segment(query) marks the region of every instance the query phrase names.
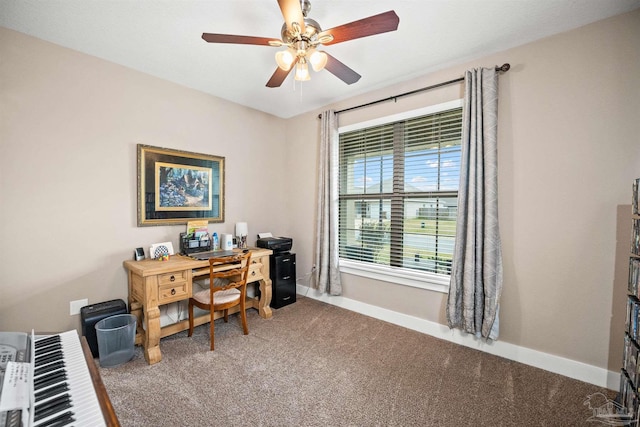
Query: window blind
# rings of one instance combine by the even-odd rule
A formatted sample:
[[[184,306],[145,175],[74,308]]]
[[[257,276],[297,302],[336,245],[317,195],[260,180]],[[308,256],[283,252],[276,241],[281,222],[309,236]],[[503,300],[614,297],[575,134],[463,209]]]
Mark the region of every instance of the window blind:
[[[457,210],[457,194],[460,164],[462,108],[448,110],[400,121],[341,133],[339,143],[339,183],[340,187],[339,214],[340,256],[351,260],[450,275]]]

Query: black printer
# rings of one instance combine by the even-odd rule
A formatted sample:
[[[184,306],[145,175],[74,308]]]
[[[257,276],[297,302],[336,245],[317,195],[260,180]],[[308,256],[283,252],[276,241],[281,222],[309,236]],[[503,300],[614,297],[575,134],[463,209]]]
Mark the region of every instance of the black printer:
[[[287,252],[291,250],[292,246],[292,238],[284,237],[267,237],[263,238],[259,238],[257,241],[257,247],[264,248],[272,250],[275,253]]]

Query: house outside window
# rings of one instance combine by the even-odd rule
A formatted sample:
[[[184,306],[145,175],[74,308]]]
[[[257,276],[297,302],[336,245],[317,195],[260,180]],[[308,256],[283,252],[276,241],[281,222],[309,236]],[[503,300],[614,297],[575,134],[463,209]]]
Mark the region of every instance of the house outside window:
[[[462,131],[462,101],[451,102],[374,121],[339,128],[339,249],[341,271],[402,284],[447,292],[455,239]]]

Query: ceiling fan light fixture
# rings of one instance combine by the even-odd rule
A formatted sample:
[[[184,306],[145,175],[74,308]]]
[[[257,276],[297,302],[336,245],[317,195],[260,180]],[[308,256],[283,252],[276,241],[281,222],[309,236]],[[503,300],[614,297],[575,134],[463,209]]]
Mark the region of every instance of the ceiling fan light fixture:
[[[310,80],[310,76],[308,68],[308,64],[303,60],[301,59],[296,66],[295,79],[295,80],[300,81],[306,81]]]
[[[328,59],[327,54],[324,52],[313,49],[309,51],[309,61],[311,64],[314,71],[316,72],[320,71],[324,69],[327,63]]]
[[[280,51],[275,54],[275,59],[277,64],[279,68],[285,71],[289,71],[295,59],[295,51],[290,48],[284,51]]]

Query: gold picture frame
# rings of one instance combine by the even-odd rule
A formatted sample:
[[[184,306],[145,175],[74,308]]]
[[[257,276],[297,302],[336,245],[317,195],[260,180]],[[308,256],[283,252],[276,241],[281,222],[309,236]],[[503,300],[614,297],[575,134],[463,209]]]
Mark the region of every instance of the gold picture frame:
[[[137,226],[180,224],[193,220],[205,220],[216,223],[224,222],[224,191],[225,157],[137,144]]]

